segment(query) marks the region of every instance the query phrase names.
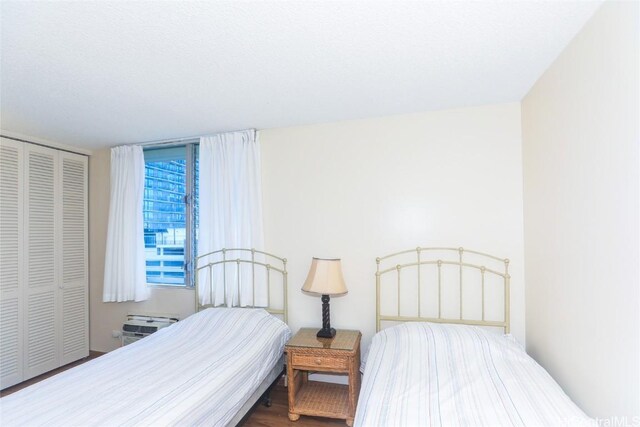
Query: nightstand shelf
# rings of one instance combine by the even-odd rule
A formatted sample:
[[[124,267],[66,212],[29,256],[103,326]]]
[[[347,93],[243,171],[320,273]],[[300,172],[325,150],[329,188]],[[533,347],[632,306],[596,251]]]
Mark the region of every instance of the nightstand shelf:
[[[295,408],[302,413],[308,413],[312,412],[317,416],[333,418],[341,418],[343,414],[347,414],[349,410],[349,390],[347,385],[336,384],[316,381],[308,381],[298,392],[295,399]]]
[[[305,415],[345,419],[348,426],[353,424],[360,387],[360,343],[361,335],[359,331],[338,330],[334,338],[316,338],[317,329],[301,329],[286,345],[287,358],[288,389],[289,405],[289,420],[296,421],[301,415]],[[315,381],[309,381],[308,374],[315,372],[348,375],[348,385],[330,383]]]

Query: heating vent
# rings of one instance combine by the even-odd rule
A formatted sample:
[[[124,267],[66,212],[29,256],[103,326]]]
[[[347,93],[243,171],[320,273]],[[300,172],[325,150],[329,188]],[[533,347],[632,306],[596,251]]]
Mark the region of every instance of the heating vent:
[[[127,324],[125,323],[123,326],[123,331],[128,332],[130,332],[142,334],[150,334],[155,332],[158,330],[158,326],[146,326]]]
[[[122,328],[122,346],[127,345],[139,340],[161,329],[169,326],[178,321],[178,318],[159,316],[133,315],[129,315]]]

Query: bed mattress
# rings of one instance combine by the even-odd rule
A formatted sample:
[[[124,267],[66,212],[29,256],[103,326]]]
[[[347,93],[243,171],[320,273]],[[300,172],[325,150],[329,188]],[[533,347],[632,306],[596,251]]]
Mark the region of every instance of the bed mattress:
[[[284,346],[290,336],[290,331],[286,324],[261,309],[221,308],[210,308],[189,317],[144,339],[83,364],[0,399],[0,417],[3,426],[87,426],[194,425],[225,426],[233,419],[281,358]]]
[[[405,323],[380,331],[373,339],[366,366],[354,424],[361,427],[372,426],[595,426],[595,422],[587,417],[569,398],[547,372],[530,357],[513,338],[472,326],[428,323]]]

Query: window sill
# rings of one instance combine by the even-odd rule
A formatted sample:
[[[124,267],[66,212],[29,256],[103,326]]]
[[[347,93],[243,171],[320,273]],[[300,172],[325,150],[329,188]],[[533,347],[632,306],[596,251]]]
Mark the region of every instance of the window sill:
[[[146,283],[147,287],[154,289],[173,289],[194,290],[193,286],[180,285],[162,284],[158,284]]]

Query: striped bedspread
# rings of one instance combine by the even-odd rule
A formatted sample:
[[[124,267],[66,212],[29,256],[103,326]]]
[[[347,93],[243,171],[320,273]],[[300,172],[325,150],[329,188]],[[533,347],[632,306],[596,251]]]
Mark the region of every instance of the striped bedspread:
[[[229,422],[274,366],[283,353],[284,346],[291,333],[286,324],[260,309],[211,308],[191,316],[140,341],[119,349],[0,399],[0,423],[4,426],[130,426],[147,425],[151,426],[190,425],[223,426]]]
[[[406,323],[380,331],[373,339],[366,366],[354,424],[361,427],[386,426],[576,426],[596,426],[568,397],[543,368],[530,358],[512,338],[471,326],[427,323]]]

